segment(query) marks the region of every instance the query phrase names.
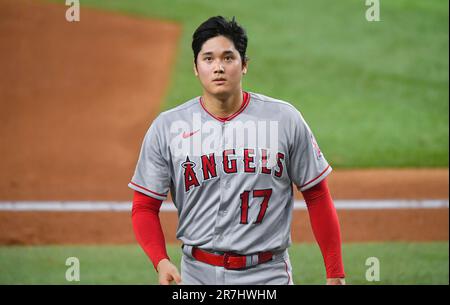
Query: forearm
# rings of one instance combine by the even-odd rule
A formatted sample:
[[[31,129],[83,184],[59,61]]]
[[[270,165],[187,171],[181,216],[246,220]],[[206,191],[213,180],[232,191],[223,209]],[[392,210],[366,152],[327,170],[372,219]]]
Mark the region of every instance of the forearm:
[[[340,227],[337,214],[328,188],[326,178],[324,181],[303,193],[307,206],[313,233],[320,248],[324,261],[326,270],[327,278],[341,278],[345,277],[344,268],[342,259],[341,238]]]
[[[169,259],[166,249],[164,234],[161,225],[159,215],[159,211],[162,201],[150,197],[138,192],[134,193],[132,212],[132,222],[135,235],[138,242],[152,262],[156,271],[159,262],[165,258]]]

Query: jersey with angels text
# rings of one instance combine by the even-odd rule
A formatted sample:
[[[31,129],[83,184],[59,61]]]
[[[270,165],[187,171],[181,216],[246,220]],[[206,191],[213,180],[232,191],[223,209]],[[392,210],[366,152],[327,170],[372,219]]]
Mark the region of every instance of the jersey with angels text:
[[[246,255],[263,251],[274,251],[286,249],[291,243],[290,231],[293,206],[293,185],[303,191],[321,182],[332,170],[322,153],[310,129],[299,111],[289,103],[259,94],[243,92],[243,103],[239,111],[227,118],[218,118],[209,113],[204,106],[201,98],[197,97],[171,110],[162,113],[154,120],[145,136],[136,168],[129,187],[157,199],[165,200],[169,190],[178,212],[177,238],[187,245],[196,246],[205,250],[223,252],[230,251]]]

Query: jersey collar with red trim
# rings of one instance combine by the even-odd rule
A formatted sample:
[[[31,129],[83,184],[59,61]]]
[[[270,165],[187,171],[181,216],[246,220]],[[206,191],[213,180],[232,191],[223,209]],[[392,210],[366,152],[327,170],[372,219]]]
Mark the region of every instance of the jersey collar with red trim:
[[[202,97],[200,97],[200,103],[203,109],[211,116],[215,119],[221,122],[230,121],[244,111],[248,105],[250,100],[250,94],[247,92],[243,91],[243,101],[241,106],[238,111],[237,111],[229,116],[224,118],[218,117],[209,112],[204,105]]]

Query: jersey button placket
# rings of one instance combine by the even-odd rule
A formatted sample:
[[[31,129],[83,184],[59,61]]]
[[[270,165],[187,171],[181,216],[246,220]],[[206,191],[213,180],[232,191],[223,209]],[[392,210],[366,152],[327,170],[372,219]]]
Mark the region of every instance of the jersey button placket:
[[[220,222],[221,227],[220,227],[222,235],[220,235],[219,240],[222,249],[230,246],[228,240],[223,238],[228,237],[223,235],[224,225],[225,227],[226,223],[224,223],[226,216],[228,207],[229,193],[231,187],[231,183],[233,175],[226,174],[222,168],[221,174],[220,185],[221,194],[220,195],[220,204],[218,212],[220,217],[218,219]],[[216,279],[217,283],[226,284],[226,280],[227,270],[222,267],[216,270]],[[222,152],[226,149],[232,148],[230,147],[225,147],[225,139],[227,132],[228,122],[224,122],[222,125]],[[223,158],[223,153],[221,157]],[[223,165],[223,159],[222,163]]]
[[[223,216],[222,210],[223,198],[223,194],[225,190],[224,183],[226,179],[222,170],[218,171],[219,182],[220,200],[219,205],[217,211],[214,232],[214,239],[213,244],[215,248],[217,244],[221,242],[223,237],[221,234],[222,233],[222,229],[220,224]],[[221,123],[220,146],[220,152],[224,151],[224,141],[225,127],[225,123]],[[220,157],[223,163],[223,154],[221,152],[220,156]]]

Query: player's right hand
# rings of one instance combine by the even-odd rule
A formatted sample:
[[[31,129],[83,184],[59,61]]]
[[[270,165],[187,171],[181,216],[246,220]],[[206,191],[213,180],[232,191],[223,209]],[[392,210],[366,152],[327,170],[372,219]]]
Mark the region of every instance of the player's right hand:
[[[346,285],[345,280],[345,278],[327,278],[327,280],[326,284],[329,285]]]
[[[177,284],[181,284],[181,277],[176,266],[173,264],[167,259],[163,259],[158,263],[157,268],[157,269],[159,276],[159,284],[162,285],[169,285],[173,280]]]

